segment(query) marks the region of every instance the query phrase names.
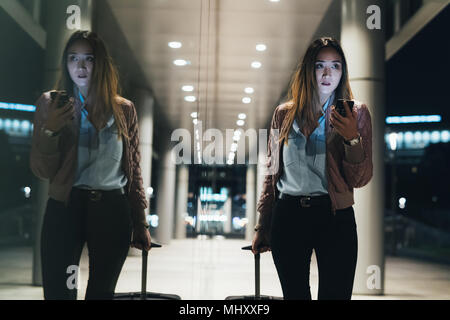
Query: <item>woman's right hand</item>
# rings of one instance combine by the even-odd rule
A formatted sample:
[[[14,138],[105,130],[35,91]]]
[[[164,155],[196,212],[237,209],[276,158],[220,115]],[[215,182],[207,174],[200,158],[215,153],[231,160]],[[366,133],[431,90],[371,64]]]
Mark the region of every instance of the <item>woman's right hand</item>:
[[[256,231],[256,232],[253,239],[252,246],[252,251],[254,254],[261,253],[268,251],[271,251],[271,249],[265,236],[262,231]]]
[[[75,114],[75,110],[73,104],[74,100],[72,96],[66,104],[61,108],[57,107],[59,99],[59,94],[56,99],[52,100],[48,110],[48,115],[46,123],[44,124],[44,128],[54,132],[58,132],[72,120]]]

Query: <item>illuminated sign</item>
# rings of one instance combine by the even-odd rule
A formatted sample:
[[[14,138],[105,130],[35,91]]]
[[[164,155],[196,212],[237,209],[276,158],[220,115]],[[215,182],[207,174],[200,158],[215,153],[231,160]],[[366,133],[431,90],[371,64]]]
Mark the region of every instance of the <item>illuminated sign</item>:
[[[416,115],[412,116],[390,116],[386,118],[386,123],[389,124],[397,124],[416,123],[424,123],[437,122],[441,122],[441,116],[439,115]]]
[[[28,105],[12,103],[8,103],[0,102],[0,109],[11,110],[20,111],[31,112],[35,112],[36,108],[34,105]]]

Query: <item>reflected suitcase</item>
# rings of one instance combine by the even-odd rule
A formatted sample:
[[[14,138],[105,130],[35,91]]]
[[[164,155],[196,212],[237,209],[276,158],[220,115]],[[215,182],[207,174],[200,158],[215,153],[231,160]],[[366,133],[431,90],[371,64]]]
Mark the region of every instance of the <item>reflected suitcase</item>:
[[[260,253],[256,253],[258,254],[254,254],[255,266],[255,294],[253,295],[233,296],[229,296],[224,299],[226,300],[283,300],[283,298],[279,297],[263,295],[260,294]],[[250,245],[251,246],[247,246],[240,248],[243,250],[249,250],[251,253],[252,246]]]
[[[152,292],[146,292],[147,278],[147,269],[148,253],[146,250],[142,250],[142,255],[141,288],[141,292],[121,293],[116,293],[114,296],[114,300],[181,300],[180,296],[173,294],[168,294]],[[151,243],[151,248],[158,248],[163,247],[159,244],[155,243]]]

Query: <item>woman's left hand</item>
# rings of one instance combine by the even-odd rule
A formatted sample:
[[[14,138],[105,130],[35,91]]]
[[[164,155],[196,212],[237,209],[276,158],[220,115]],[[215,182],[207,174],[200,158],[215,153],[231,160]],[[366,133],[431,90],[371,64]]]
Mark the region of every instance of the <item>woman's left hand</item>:
[[[356,110],[351,110],[346,102],[344,102],[344,107],[346,111],[346,117],[341,116],[336,109],[334,105],[331,106],[332,109],[330,121],[333,126],[336,130],[344,139],[348,141],[357,138],[358,134],[357,123],[357,114]]]
[[[137,249],[149,251],[151,248],[151,238],[150,233],[148,229],[142,226],[140,227],[134,228],[133,233],[133,238],[132,240],[131,247],[137,248]]]

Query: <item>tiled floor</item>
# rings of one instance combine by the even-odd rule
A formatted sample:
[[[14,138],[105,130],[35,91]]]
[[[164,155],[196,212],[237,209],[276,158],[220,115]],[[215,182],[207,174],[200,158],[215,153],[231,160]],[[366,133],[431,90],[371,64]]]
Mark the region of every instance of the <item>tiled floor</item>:
[[[250,243],[242,240],[208,239],[187,239],[185,240],[172,240],[171,244],[159,249],[152,249],[149,254],[148,291],[179,294],[183,299],[202,300],[206,299],[221,300],[228,296],[250,294],[254,293],[254,261],[251,252],[239,250]],[[385,276],[385,296],[371,296],[353,295],[352,299],[450,299],[450,266],[397,257],[386,257]],[[0,299],[43,299],[42,288],[31,286],[32,268],[32,247],[5,249],[0,250]],[[140,277],[141,259],[139,255],[130,255],[126,261],[116,288],[116,292],[138,291],[140,287]],[[283,296],[271,255],[268,253],[261,256],[261,293],[265,295]],[[85,250],[81,263],[81,288],[77,297],[83,300],[87,282],[88,265],[87,260],[87,253]],[[311,289],[313,300],[317,295],[317,267],[313,256],[311,270]]]

